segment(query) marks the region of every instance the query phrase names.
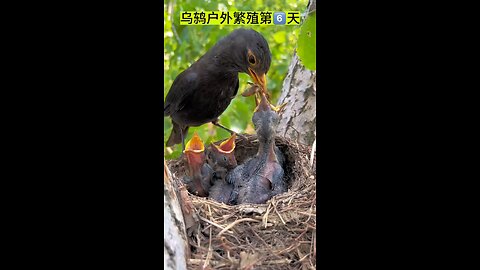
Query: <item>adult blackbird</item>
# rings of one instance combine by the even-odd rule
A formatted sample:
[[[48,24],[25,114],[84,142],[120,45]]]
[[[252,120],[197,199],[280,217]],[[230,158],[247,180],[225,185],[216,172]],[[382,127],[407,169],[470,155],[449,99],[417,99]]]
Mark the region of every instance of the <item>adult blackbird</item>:
[[[188,175],[183,178],[183,181],[186,185],[189,192],[193,194],[197,195],[201,197],[207,197],[209,194],[209,190],[211,186],[213,174],[213,170],[206,162],[203,143],[199,136],[195,132],[191,140],[187,144],[184,153],[186,158],[188,170]]]
[[[266,75],[269,69],[271,61],[271,53],[267,42],[261,34],[251,29],[237,29],[219,41],[205,54],[188,68],[179,74],[174,81],[166,98],[164,106],[164,116],[171,116],[173,127],[166,145],[171,146],[181,143],[184,149],[184,140],[190,126],[199,126],[210,122],[232,133],[232,131],[218,124],[218,118],[226,109],[238,91],[239,85],[238,72],[248,73],[253,81],[262,87],[262,91],[266,93]]]
[[[286,191],[286,186],[283,179],[284,173],[283,167],[285,159],[283,155],[275,145],[275,130],[279,120],[279,116],[271,107],[264,94],[260,94],[261,98],[261,102],[257,107],[252,119],[257,135],[259,143],[259,147],[256,156],[250,159],[230,172],[227,176],[227,182],[233,184],[234,188],[231,200],[239,204],[246,203],[252,203],[259,204],[264,203],[273,196]]]

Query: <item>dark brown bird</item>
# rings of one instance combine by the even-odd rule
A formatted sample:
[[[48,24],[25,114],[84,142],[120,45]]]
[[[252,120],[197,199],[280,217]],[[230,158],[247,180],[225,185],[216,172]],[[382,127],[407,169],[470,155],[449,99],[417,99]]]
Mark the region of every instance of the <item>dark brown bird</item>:
[[[231,197],[233,189],[233,185],[226,182],[225,179],[228,172],[237,166],[237,162],[234,154],[236,134],[233,134],[230,138],[218,145],[212,143],[206,150],[207,162],[214,171],[213,179],[214,183],[209,192],[209,197],[217,201],[227,204],[231,204]]]
[[[234,185],[232,200],[238,204],[247,203],[259,204],[264,203],[272,197],[286,191],[286,186],[283,179],[284,174],[283,165],[285,159],[283,155],[275,145],[275,130],[278,124],[279,118],[278,114],[272,109],[264,94],[260,94],[261,98],[261,102],[257,107],[253,116],[252,121],[255,127],[259,143],[259,148],[255,157],[248,160],[243,164],[238,166],[227,175],[227,182]]]
[[[183,178],[183,181],[186,185],[189,192],[198,196],[203,197],[207,197],[209,194],[209,188],[210,190],[213,175],[213,171],[206,161],[204,150],[204,145],[202,141],[196,132],[195,132],[191,140],[188,142],[184,151],[188,169],[188,175]]]
[[[271,61],[271,53],[267,42],[261,34],[251,29],[237,29],[219,41],[207,53],[176,77],[167,95],[164,106],[164,116],[171,116],[173,128],[166,145],[171,146],[182,143],[184,149],[184,141],[189,127],[202,125],[210,122],[233,133],[230,129],[221,126],[218,122],[218,117],[224,112],[238,92],[239,85],[238,72],[248,73],[256,84],[261,86],[265,94],[267,81],[266,77]]]

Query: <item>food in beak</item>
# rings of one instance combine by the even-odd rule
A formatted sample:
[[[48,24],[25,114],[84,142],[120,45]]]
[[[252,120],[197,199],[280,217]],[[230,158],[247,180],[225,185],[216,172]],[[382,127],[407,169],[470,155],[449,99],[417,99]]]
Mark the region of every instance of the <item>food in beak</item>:
[[[256,84],[249,83],[250,85],[250,87],[245,90],[242,94],[242,96],[247,97],[257,93],[260,92],[261,88],[262,87]]]
[[[262,88],[262,92],[264,92],[268,97],[267,86],[267,82],[266,75],[264,74],[257,75],[251,68],[248,68],[249,73],[250,77],[254,80],[254,82]]]

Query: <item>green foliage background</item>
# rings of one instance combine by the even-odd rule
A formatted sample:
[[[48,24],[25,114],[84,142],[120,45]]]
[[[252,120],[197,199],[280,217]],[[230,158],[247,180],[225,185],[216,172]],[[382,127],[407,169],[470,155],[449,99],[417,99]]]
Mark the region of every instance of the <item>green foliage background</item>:
[[[165,98],[174,80],[179,73],[187,68],[199,58],[220,39],[240,26],[181,26],[179,20],[181,11],[290,11],[299,11],[304,14],[309,0],[268,0],[236,1],[230,0],[221,2],[206,0],[179,0],[164,2],[164,97]],[[268,89],[272,96],[272,103],[276,104],[292,57],[295,50],[301,26],[290,26],[280,25],[278,26],[247,26],[262,34],[268,41],[272,55],[272,61],[270,69],[267,75]],[[239,93],[220,118],[220,123],[238,132],[247,133],[254,133],[251,119],[255,105],[254,97],[245,98],[240,95],[247,87],[247,81],[252,81],[247,74],[239,73],[240,82]],[[199,127],[191,127],[186,141],[190,139],[195,130],[206,144],[229,137],[229,133],[210,124],[206,124]],[[181,145],[177,145],[172,149],[165,149],[165,159],[177,158],[181,151]],[[164,118],[164,146],[170,134],[172,126],[170,118]]]

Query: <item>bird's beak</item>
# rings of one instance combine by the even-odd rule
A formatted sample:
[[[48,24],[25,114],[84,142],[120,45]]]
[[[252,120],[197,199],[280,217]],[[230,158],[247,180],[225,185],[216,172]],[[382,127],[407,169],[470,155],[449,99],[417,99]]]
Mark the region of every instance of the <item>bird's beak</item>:
[[[203,166],[205,160],[204,153],[204,145],[202,141],[196,132],[195,132],[191,140],[187,142],[184,152],[187,160],[188,164],[192,171],[199,171],[200,166]]]
[[[255,111],[256,113],[260,108],[262,112],[263,111],[267,111],[266,104],[268,104],[269,105],[271,110],[275,111],[276,113],[281,114],[283,109],[284,109],[287,104],[287,102],[284,103],[278,106],[275,106],[268,102],[268,101],[264,96],[264,94],[260,93],[257,92],[255,96],[255,102],[256,106]],[[258,105],[263,104],[261,107]]]
[[[258,73],[258,74],[250,68],[248,68],[248,71],[250,76],[254,82],[258,85],[260,85],[265,93],[267,92],[267,82],[266,75],[263,73]]]
[[[236,145],[235,144],[236,134],[233,134],[230,138],[223,142],[218,146],[214,144],[213,144],[217,151],[223,154],[228,158],[228,162],[230,166],[230,168],[236,167],[237,166],[237,162],[233,151],[234,151]]]
[[[271,110],[271,105],[268,101],[264,93],[259,93],[260,97],[260,101],[257,106],[255,110],[255,112],[260,111],[267,111]]]
[[[233,134],[229,139],[223,142],[218,146],[214,145],[218,148],[217,149],[224,153],[232,153],[235,148],[235,144],[236,134]]]

